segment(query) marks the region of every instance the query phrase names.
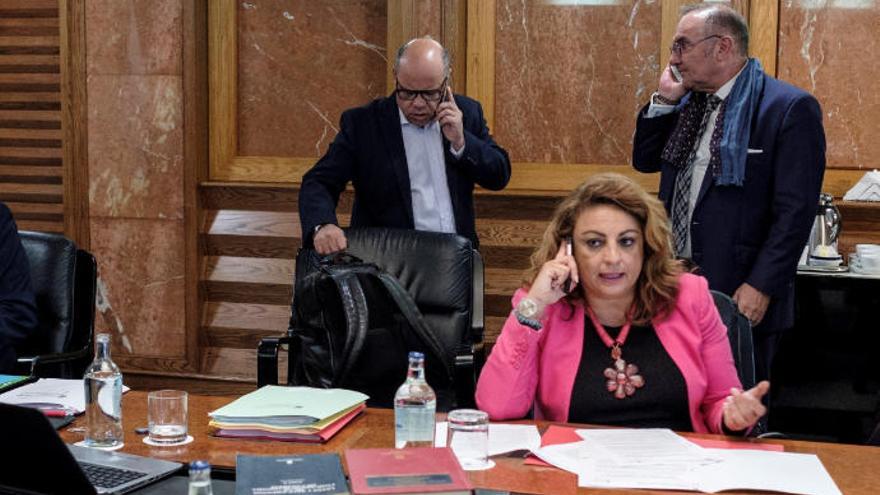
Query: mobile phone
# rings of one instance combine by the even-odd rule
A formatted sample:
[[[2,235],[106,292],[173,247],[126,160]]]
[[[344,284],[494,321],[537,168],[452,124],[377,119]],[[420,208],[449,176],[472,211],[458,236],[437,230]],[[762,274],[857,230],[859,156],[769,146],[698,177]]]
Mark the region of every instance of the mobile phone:
[[[670,71],[674,80],[677,82],[681,82],[682,81],[682,77],[680,72],[676,65],[670,65]]]
[[[568,278],[565,282],[563,288],[565,293],[570,293],[574,288],[573,277],[571,273]],[[572,239],[570,236],[565,238],[566,250],[566,256],[572,256],[573,249],[572,248]]]

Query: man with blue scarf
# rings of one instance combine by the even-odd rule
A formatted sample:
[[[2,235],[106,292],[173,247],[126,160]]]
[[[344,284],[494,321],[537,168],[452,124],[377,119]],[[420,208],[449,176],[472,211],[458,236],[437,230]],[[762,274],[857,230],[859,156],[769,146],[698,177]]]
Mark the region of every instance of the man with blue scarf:
[[[802,90],[766,75],[757,59],[748,58],[748,27],[744,18],[730,7],[716,4],[699,4],[684,7],[670,51],[669,64],[661,74],[658,90],[639,115],[634,140],[633,165],[641,172],[661,172],[660,196],[669,211],[678,255],[693,261],[712,288],[732,296],[753,326],[757,380],[767,380],[780,335],[794,324],[794,282],[798,259],[808,238],[818,202],[825,166],[825,139],[820,106],[814,97]]]

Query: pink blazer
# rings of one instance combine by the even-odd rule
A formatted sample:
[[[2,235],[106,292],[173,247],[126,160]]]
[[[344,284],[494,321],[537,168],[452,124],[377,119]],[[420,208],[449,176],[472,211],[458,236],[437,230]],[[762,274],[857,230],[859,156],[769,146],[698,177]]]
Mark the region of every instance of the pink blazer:
[[[582,303],[575,305],[573,316],[568,306],[561,301],[545,308],[544,329],[537,331],[520,324],[511,312],[479,378],[476,394],[478,408],[487,412],[493,420],[523,418],[534,404],[536,418],[567,422],[572,391],[583,348],[584,310]],[[720,318],[704,277],[684,273],[679,280],[679,292],[673,311],[663,320],[655,319],[652,323],[660,341],[682,373],[686,383],[691,421],[695,432],[721,433],[723,403],[732,387],[742,388],[735,367],[725,327]],[[513,297],[513,307],[527,294],[521,288]],[[642,370],[648,384],[663,377],[650,376],[650,370]]]

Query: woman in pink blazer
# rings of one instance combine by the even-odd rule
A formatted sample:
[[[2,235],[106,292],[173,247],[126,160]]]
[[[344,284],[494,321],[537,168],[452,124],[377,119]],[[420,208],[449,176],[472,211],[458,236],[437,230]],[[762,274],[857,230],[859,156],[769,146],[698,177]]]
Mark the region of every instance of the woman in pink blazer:
[[[749,391],[741,391],[724,325],[719,317],[705,279],[685,272],[673,257],[668,220],[662,204],[629,179],[619,174],[598,174],[585,181],[559,205],[532,260],[532,266],[526,274],[525,287],[514,294],[512,310],[481,374],[476,391],[476,404],[494,420],[521,418],[534,409],[534,417],[556,421],[642,427],[658,427],[714,433],[741,431],[751,428],[766,411],[760,399],[769,390],[769,382],[761,382]]]

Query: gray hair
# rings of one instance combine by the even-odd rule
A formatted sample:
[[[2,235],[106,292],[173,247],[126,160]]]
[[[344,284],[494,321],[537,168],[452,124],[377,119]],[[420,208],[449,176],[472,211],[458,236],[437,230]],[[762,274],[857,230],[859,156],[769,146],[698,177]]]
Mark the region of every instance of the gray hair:
[[[393,68],[395,74],[398,72],[401,59],[402,59],[407,49],[416,41],[424,39],[436,41],[429,35],[418,38],[414,38],[406,42],[400,46],[397,52]],[[449,77],[451,64],[449,51],[438,42],[442,49],[442,57],[444,77]]]
[[[717,30],[729,35],[733,38],[739,49],[740,55],[744,56],[748,56],[749,31],[748,24],[745,18],[735,10],[725,5],[721,5],[709,3],[700,3],[682,7],[681,12],[681,17],[693,13],[708,11],[705,17],[705,26],[714,26],[718,28]]]

